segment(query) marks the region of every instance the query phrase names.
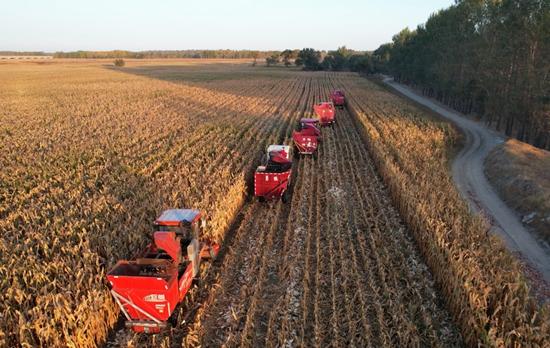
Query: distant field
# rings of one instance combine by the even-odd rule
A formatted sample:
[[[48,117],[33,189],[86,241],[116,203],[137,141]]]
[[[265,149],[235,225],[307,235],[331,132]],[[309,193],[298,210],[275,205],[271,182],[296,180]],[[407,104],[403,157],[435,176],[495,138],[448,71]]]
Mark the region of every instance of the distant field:
[[[108,346],[276,346],[383,346],[544,345],[549,322],[532,301],[514,261],[498,242],[487,238],[480,224],[471,218],[452,185],[445,165],[454,133],[447,125],[425,117],[418,109],[353,73],[300,72],[295,68],[252,66],[250,60],[127,60],[124,68],[114,68],[111,60],[54,60],[46,62],[0,62],[0,231],[0,346],[65,346],[94,347],[109,339]],[[160,336],[135,335],[115,326],[119,313],[104,280],[105,271],[119,259],[130,257],[147,243],[156,214],[168,207],[195,207],[207,213],[210,235],[223,243],[222,257],[194,289],[182,309],[190,313],[188,321]],[[349,94],[349,108],[338,111],[336,127],[324,129],[318,160],[303,158],[294,163],[293,193],[291,203],[259,204],[248,199],[250,177],[268,143],[286,143],[299,118],[311,115],[311,104],[326,99],[333,88],[342,88]]]
[[[12,55],[4,56],[0,55],[0,60],[46,60],[53,59],[53,56],[41,56],[35,55],[37,56],[20,56]]]

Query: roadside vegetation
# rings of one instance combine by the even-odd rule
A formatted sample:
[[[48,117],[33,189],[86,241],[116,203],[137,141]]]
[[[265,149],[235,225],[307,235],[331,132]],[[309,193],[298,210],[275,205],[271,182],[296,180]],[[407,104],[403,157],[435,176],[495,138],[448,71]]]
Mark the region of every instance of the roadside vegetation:
[[[550,245],[550,152],[542,150],[525,143],[510,139],[505,143],[495,148],[486,160],[486,174],[491,183],[497,190],[507,204],[521,214],[521,220],[537,233],[538,237]]]

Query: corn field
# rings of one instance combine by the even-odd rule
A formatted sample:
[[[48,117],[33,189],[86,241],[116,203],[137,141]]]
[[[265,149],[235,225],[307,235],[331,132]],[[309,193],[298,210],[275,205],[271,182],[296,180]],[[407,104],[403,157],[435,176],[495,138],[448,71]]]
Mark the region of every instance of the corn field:
[[[538,304],[531,296],[517,260],[505,249],[502,241],[489,233],[489,228],[481,219],[472,217],[465,202],[460,197],[448,173],[448,148],[452,146],[453,138],[449,126],[427,121],[418,109],[365,80],[336,78],[350,91],[349,108],[364,131],[364,139],[377,165],[379,172],[390,189],[394,203],[409,226],[424,259],[430,268],[456,323],[461,329],[465,342],[471,346],[521,347],[527,346],[544,347],[550,343],[550,320],[548,302],[540,309]]]
[[[544,346],[549,339],[548,314],[531,299],[516,262],[495,239],[486,235],[482,223],[472,218],[453,187],[445,166],[452,129],[423,117],[417,109],[357,75],[254,68],[242,64],[150,61],[143,63],[129,62],[125,68],[111,69],[97,61],[38,64],[34,63],[0,64],[0,248],[0,346],[51,346],[94,347],[107,342],[107,346],[431,346]],[[117,326],[118,310],[109,293],[104,274],[118,259],[130,257],[148,242],[156,214],[169,207],[193,207],[207,213],[208,233],[223,244],[220,258],[191,292],[180,311],[186,321],[162,335],[137,335]],[[312,103],[326,99],[333,88],[346,89],[349,110],[338,110],[336,127],[324,129],[318,160],[303,158],[295,163],[291,203],[260,204],[247,199],[251,176],[267,144],[288,142],[298,118],[310,116]]]

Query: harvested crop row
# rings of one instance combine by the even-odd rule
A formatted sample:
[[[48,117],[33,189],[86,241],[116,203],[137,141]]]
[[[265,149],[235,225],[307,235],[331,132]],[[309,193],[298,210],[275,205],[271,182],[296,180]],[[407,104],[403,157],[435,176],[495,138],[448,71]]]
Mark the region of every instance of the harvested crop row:
[[[264,273],[268,272],[267,267],[272,260],[264,258],[265,263],[261,263],[263,253],[268,252],[270,248],[263,248],[267,242],[273,247],[273,242],[280,242],[280,238],[273,236],[280,233],[278,224],[271,223],[282,216],[284,220],[289,213],[279,205],[271,208],[256,204],[248,207],[241,225],[236,233],[236,245],[226,246],[231,248],[229,254],[220,271],[220,278],[211,299],[215,298],[215,302],[209,306],[207,311],[200,320],[212,325],[230,329],[226,332],[216,332],[216,336],[208,338],[214,344],[229,341],[239,344],[247,337],[246,332],[251,324],[242,323],[242,327],[231,329],[232,326],[241,325],[241,319],[247,317],[245,309],[250,312],[255,310],[254,300],[247,295],[249,292],[260,296],[264,278],[257,278],[259,282],[255,286],[247,283],[251,282],[251,276],[260,272],[262,264]],[[294,124],[306,108],[308,97],[311,79],[307,79],[302,86],[302,90],[289,105],[290,110],[285,128],[271,135],[268,139],[268,143],[276,143],[287,137]],[[190,335],[199,341],[204,334],[201,322]],[[252,306],[246,306],[242,303],[234,304],[233,300],[244,299],[241,301],[251,301]],[[209,314],[213,312],[219,312],[214,316]],[[246,335],[241,335],[244,329]],[[248,314],[248,318],[254,317]]]

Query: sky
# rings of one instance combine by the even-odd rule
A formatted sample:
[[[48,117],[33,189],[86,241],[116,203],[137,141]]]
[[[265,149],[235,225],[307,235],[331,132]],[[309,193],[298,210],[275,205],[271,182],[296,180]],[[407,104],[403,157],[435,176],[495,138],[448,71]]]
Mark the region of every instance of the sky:
[[[27,51],[44,51],[105,50],[120,49],[137,51],[142,50],[211,49],[246,49],[263,50],[311,47],[322,50],[334,49],[343,45],[356,50],[373,50],[383,43],[391,41],[392,36],[405,27],[414,28],[428,19],[430,14],[451,5],[454,0],[318,0],[314,1],[286,0],[265,1],[261,0],[229,0],[225,1],[199,0],[87,0],[2,0],[0,7],[0,50]]]

